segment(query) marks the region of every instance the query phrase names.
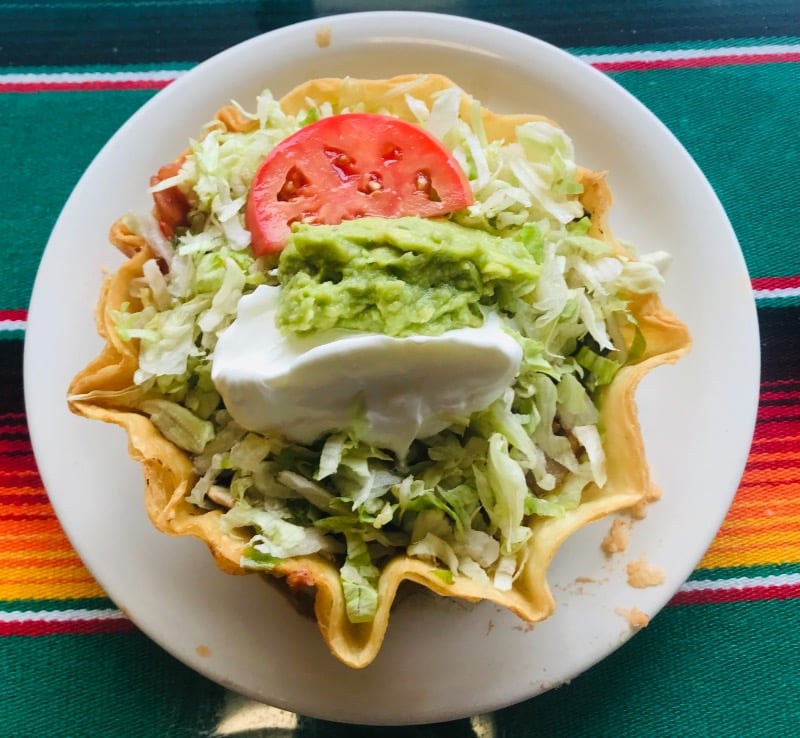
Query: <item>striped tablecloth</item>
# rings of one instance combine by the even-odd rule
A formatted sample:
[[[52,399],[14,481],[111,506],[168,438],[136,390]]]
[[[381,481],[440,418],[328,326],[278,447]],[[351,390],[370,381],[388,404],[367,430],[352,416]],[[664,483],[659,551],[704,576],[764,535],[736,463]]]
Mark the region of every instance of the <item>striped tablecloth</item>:
[[[760,411],[749,461],[728,517],[700,565],[661,614],[626,646],[573,682],[530,701],[494,714],[437,726],[382,730],[380,735],[515,736],[538,735],[791,735],[800,733],[800,253],[797,173],[800,162],[800,37],[740,37],[709,41],[676,38],[633,45],[637,37],[627,34],[627,45],[580,46],[573,35],[570,51],[609,75],[640,99],[668,125],[701,166],[725,206],[745,254],[757,300],[763,355]],[[139,105],[202,58],[143,51],[135,60],[102,47],[88,62],[68,40],[65,64],[53,65],[34,42],[27,58],[7,29],[7,45],[0,47],[0,167],[4,181],[0,217],[4,279],[0,283],[0,736],[161,736],[198,735],[331,736],[374,735],[377,731],[324,723],[263,708],[259,732],[227,727],[225,719],[242,700],[178,663],[137,631],[86,571],[59,526],[38,475],[27,432],[21,372],[27,308],[37,265],[51,228],[68,193],[101,145]],[[0,26],[35,21],[24,5],[0,2]],[[59,16],[40,10],[51,41],[59,36],[48,20]],[[183,33],[179,22],[169,32]]]

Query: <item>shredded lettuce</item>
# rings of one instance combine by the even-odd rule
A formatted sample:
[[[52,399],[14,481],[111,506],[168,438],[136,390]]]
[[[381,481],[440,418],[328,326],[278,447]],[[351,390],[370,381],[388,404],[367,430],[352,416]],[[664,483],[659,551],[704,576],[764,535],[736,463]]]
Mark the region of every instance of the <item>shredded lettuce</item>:
[[[214,428],[211,422],[198,417],[187,408],[177,403],[162,399],[153,398],[142,402],[139,408],[148,415],[153,423],[165,437],[179,447],[193,454],[200,454],[214,437]]]
[[[417,439],[402,464],[387,451],[360,442],[362,417],[354,407],[352,429],[337,429],[315,444],[303,445],[244,431],[227,413],[209,376],[216,340],[235,318],[240,298],[264,283],[277,284],[278,273],[252,255],[243,214],[249,186],[260,162],[273,146],[300,127],[339,110],[313,101],[297,117],[285,114],[268,90],[258,97],[255,111],[237,110],[254,125],[246,133],[232,133],[212,124],[189,148],[178,173],[153,188],[181,187],[191,203],[190,225],[168,241],[150,216],[128,215],[126,224],[150,243],[155,253],[133,285],[130,299],[114,317],[120,338],[138,342],[139,365],[133,380],[146,391],[141,408],[166,437],[191,454],[198,479],[187,499],[203,509],[223,505],[223,530],[250,537],[241,565],[254,570],[269,569],[290,556],[320,556],[338,566],[349,619],[355,623],[371,621],[378,607],[380,565],[401,553],[426,560],[445,586],[463,575],[484,586],[510,590],[525,560],[532,516],[561,516],[579,505],[587,485],[604,486],[607,476],[599,409],[603,390],[624,364],[639,360],[646,346],[628,310],[629,296],[660,290],[668,258],[663,252],[635,259],[617,255],[608,243],[589,236],[591,224],[578,199],[581,190],[572,142],[564,132],[544,120],[520,125],[515,142],[488,141],[477,103],[462,116],[460,90],[444,90],[430,108],[408,90],[401,91],[418,122],[441,140],[466,172],[476,201],[441,226],[445,235],[453,224],[480,232],[481,237],[464,244],[489,284],[476,305],[451,310],[456,322],[480,320],[489,309],[501,314],[506,329],[523,348],[522,367],[512,386],[489,406],[432,437]],[[309,271],[299,247],[313,243],[314,228],[302,228],[280,269],[307,279]],[[503,258],[525,275],[524,289],[501,286]],[[402,289],[413,287],[417,278],[407,255],[391,268],[404,269]],[[403,333],[407,326],[392,327],[376,312],[376,331]],[[308,330],[317,330],[328,316],[315,314]],[[423,284],[414,302],[422,300],[428,287]],[[302,312],[302,294],[292,305]],[[331,316],[342,313],[334,303]]]

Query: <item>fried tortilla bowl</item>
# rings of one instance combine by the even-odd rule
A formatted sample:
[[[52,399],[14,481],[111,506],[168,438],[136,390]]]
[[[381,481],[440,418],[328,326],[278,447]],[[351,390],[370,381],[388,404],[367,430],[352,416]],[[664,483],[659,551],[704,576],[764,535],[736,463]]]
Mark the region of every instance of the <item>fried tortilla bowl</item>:
[[[337,564],[318,555],[282,559],[269,573],[285,580],[289,590],[310,590],[314,596],[314,612],[322,635],[334,656],[350,667],[363,668],[375,659],[383,641],[398,588],[403,581],[414,582],[440,595],[475,602],[487,599],[515,613],[531,624],[549,617],[556,606],[547,581],[548,566],[563,540],[590,522],[636,505],[651,495],[653,487],[637,416],[635,393],[640,380],[657,365],[674,362],[690,348],[689,330],[652,295],[634,297],[630,305],[646,342],[646,350],[635,364],[624,366],[603,391],[600,407],[607,464],[607,483],[601,488],[589,484],[578,507],[560,518],[531,518],[532,533],[520,573],[509,592],[486,587],[460,574],[449,584],[436,574],[437,564],[403,555],[395,557],[382,568],[378,587],[379,605],[373,621],[355,624],[348,620]],[[152,524],[167,534],[196,537],[208,545],[219,567],[230,574],[250,574],[240,564],[248,539],[223,533],[218,522],[225,509],[202,510],[186,500],[197,478],[189,455],[164,438],[138,406],[144,395],[132,380],[138,364],[137,343],[122,341],[116,333],[113,316],[123,303],[132,303],[128,285],[142,274],[143,263],[154,256],[146,242],[117,222],[112,228],[110,239],[130,259],[105,280],[96,313],[97,329],[106,343],[101,353],[72,380],[68,400],[71,410],[79,415],[119,425],[128,433],[130,456],[141,463],[145,481],[145,505]],[[449,79],[437,75],[401,76],[388,80],[323,79],[311,81],[288,93],[281,102],[285,112],[295,113],[307,106],[306,99],[331,102],[334,112],[366,101],[368,110],[384,110],[410,121],[414,119],[405,102],[405,91],[430,105],[437,92],[454,85]],[[614,238],[606,222],[612,199],[602,173],[580,170],[584,191],[579,200],[591,217],[591,235],[611,243],[620,252],[625,252]],[[483,108],[484,125],[489,139],[513,141],[517,125],[541,116],[495,114]],[[218,112],[217,123],[234,132],[255,125],[231,105]],[[464,93],[463,110],[467,113],[473,101]]]

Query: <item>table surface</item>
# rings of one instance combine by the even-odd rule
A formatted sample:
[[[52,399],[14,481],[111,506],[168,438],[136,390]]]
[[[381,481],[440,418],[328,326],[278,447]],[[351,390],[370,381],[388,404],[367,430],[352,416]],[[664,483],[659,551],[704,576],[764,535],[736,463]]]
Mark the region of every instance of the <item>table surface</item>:
[[[0,736],[363,736],[704,735],[791,735],[800,730],[800,297],[800,245],[794,177],[800,156],[800,6],[795,0],[644,0],[555,3],[532,1],[402,3],[187,0],[0,2],[0,170],[4,183],[0,223],[6,279],[0,282]],[[334,13],[381,9],[443,11],[508,26],[585,57],[647,105],[673,132],[699,164],[723,203],[742,247],[754,289],[762,344],[761,400],[750,457],[730,512],[695,573],[651,624],[612,655],[569,683],[519,705],[445,724],[377,729],[328,723],[253,703],[202,677],[168,655],[127,621],[88,573],[63,534],[37,472],[27,428],[23,398],[22,361],[27,311],[39,259],[66,197],[96,153],[122,123],[173,76],[237,42],[290,23]]]

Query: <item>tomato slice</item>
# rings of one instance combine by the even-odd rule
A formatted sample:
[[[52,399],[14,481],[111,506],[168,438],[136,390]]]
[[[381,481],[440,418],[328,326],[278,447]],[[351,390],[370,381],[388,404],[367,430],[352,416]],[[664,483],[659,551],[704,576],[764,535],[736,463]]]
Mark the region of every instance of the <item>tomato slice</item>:
[[[169,188],[153,192],[154,210],[161,232],[168,238],[172,237],[178,227],[187,225],[190,208],[190,204],[187,197],[176,185]],[[183,162],[182,158],[161,167],[156,175],[152,176],[150,180],[151,187],[166,179],[174,176],[179,172]]]
[[[419,126],[390,116],[365,113],[346,113],[323,118],[301,129],[280,143],[268,154],[255,175],[248,198],[245,216],[255,255],[281,251],[294,221],[331,225],[365,216],[398,217],[412,215],[423,217],[441,216],[470,205],[473,201],[470,185],[459,164],[441,142]]]

